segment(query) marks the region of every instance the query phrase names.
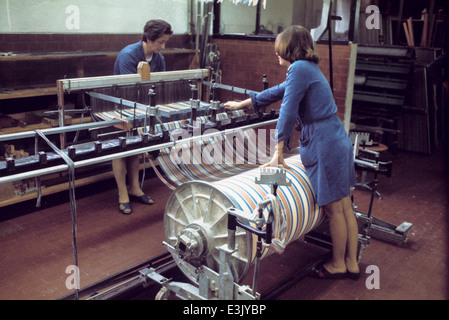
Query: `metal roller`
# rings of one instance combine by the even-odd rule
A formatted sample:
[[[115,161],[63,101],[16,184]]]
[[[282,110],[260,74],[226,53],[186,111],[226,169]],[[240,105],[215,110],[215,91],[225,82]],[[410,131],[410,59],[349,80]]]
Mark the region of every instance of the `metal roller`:
[[[270,203],[263,210],[264,219],[268,219],[270,206],[276,210],[270,185],[260,184],[261,169],[257,168],[232,177],[213,182],[191,181],[180,185],[171,195],[166,206],[164,221],[166,241],[166,245],[178,265],[183,272],[191,281],[198,283],[198,268],[205,266],[218,272],[220,261],[220,247],[228,243],[228,214],[230,209],[246,213],[246,222],[257,227],[258,209],[261,203]],[[315,196],[298,154],[285,160],[291,169],[286,170],[285,178],[291,181],[291,186],[281,186],[277,187],[278,211],[273,230],[273,240],[271,244],[264,243],[261,255],[261,259],[275,252],[282,253],[283,249],[290,243],[319,225],[322,219],[322,211],[316,203]],[[256,258],[256,244],[259,237],[244,229],[237,227],[235,234],[235,251],[230,257],[229,265],[235,282],[239,284]]]

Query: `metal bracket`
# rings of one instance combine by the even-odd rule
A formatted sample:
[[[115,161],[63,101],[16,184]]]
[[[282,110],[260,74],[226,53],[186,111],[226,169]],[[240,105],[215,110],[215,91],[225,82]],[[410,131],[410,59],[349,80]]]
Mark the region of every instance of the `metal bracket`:
[[[279,186],[291,186],[291,180],[287,179],[286,176],[286,171],[285,169],[277,168],[262,168],[264,169],[260,169],[260,178],[255,177],[255,183],[258,184],[265,184],[273,186],[275,184]]]
[[[392,224],[382,220],[375,217],[371,217],[372,221],[370,226],[368,230],[368,235],[373,238],[393,243],[399,245],[405,245],[408,239],[408,233],[413,224],[409,222],[404,221],[398,226]],[[362,218],[368,218],[364,213],[356,212],[356,213],[358,220]]]
[[[154,268],[146,268],[140,271],[141,275],[156,282],[162,286],[160,293],[156,296],[162,299],[168,299],[169,292],[173,292],[180,298],[184,300],[259,300],[261,295],[257,293],[253,294],[252,290],[246,285],[241,286],[234,282],[234,278],[232,272],[229,261],[230,257],[235,251],[229,249],[227,245],[223,245],[220,248],[219,274],[205,266],[198,267],[190,266],[196,269],[198,276],[198,286],[188,283],[173,281],[157,273]],[[175,248],[164,242],[164,244],[171,253],[175,252]]]

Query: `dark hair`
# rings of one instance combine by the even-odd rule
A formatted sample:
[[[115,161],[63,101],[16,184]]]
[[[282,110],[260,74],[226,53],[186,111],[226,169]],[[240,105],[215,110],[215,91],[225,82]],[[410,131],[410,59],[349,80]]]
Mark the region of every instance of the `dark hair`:
[[[170,35],[174,33],[173,32],[171,28],[171,25],[165,21],[161,20],[151,20],[146,23],[146,24],[144,28],[143,36],[142,37],[142,41],[147,42],[148,40],[150,41],[154,41],[159,38],[165,35],[166,34]]]
[[[305,28],[299,25],[295,25],[289,27],[279,34],[276,39],[275,44],[275,51],[279,56],[288,61],[292,63],[298,60],[305,60],[317,63],[321,60],[314,50],[313,40],[311,36],[309,31]]]

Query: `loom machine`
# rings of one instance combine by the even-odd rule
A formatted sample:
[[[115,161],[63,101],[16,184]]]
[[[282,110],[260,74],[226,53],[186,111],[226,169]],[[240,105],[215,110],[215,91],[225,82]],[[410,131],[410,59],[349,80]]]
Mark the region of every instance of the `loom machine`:
[[[285,156],[290,169],[272,168],[260,169],[259,166],[271,158],[270,150],[264,137],[255,135],[253,128],[275,124],[278,116],[278,110],[256,110],[252,113],[226,111],[221,103],[215,99],[217,89],[229,90],[242,94],[248,94],[248,90],[207,81],[210,72],[206,69],[153,73],[150,80],[143,81],[140,74],[57,80],[60,127],[1,136],[0,141],[34,137],[36,141],[35,155],[19,159],[10,159],[0,162],[0,182],[20,180],[68,170],[70,190],[74,190],[74,169],[137,154],[151,154],[150,162],[158,175],[173,191],[166,205],[164,216],[165,240],[163,244],[178,267],[190,282],[177,282],[165,277],[154,268],[140,269],[140,280],[145,284],[151,282],[162,286],[156,298],[166,300],[173,292],[181,299],[211,299],[256,300],[261,298],[257,288],[261,260],[275,253],[281,254],[289,244],[303,236],[306,241],[327,248],[332,246],[327,223],[321,208],[316,205],[315,196],[297,151]],[[79,93],[90,98],[90,107],[84,107],[96,122],[63,127],[64,109],[64,94]],[[359,229],[359,255],[368,246],[372,230],[373,216],[356,212]],[[66,142],[65,133],[88,129],[91,133],[92,141],[76,145]],[[375,171],[391,168],[390,164],[359,158],[357,163]],[[196,161],[195,149],[201,153],[216,156],[220,153],[220,161]],[[254,271],[252,286],[240,284],[252,267]],[[71,192],[72,223],[76,226],[75,192]],[[39,139],[44,140],[53,151],[39,150]],[[48,137],[59,134],[61,147],[57,147]],[[406,241],[407,229],[399,235],[396,229],[394,237],[402,237],[402,242]],[[200,100],[203,95],[210,98],[208,103]],[[265,76],[263,81],[264,89],[268,86]],[[204,86],[210,90],[203,93]]]
[[[150,78],[141,74],[57,80],[60,127],[1,136],[0,142],[26,138],[35,138],[35,154],[21,159],[8,159],[0,162],[0,183],[35,177],[39,188],[39,176],[69,170],[69,188],[73,191],[75,169],[133,155],[151,154],[150,161],[156,173],[173,191],[167,202],[164,216],[165,240],[163,244],[189,282],[178,282],[166,277],[151,267],[140,270],[140,281],[145,286],[154,283],[161,286],[157,299],[168,299],[173,292],[181,299],[206,300],[210,299],[253,300],[261,299],[257,289],[260,261],[273,254],[281,254],[289,244],[303,236],[305,241],[327,248],[332,246],[328,224],[320,207],[316,205],[315,197],[298,152],[285,156],[290,169],[273,168],[259,169],[260,164],[268,162],[270,151],[265,140],[255,134],[254,128],[276,124],[278,110],[256,110],[252,113],[226,111],[221,103],[215,100],[217,89],[228,90],[246,95],[250,91],[209,81],[209,69],[179,71],[152,73]],[[405,243],[410,224],[398,227],[382,223],[371,216],[372,195],[369,214],[355,212],[359,227],[358,257],[369,244],[370,237],[377,235],[397,243]],[[84,101],[89,100],[90,106],[85,105],[81,112],[88,112],[95,121],[78,125],[64,126],[64,113],[81,111],[65,110],[64,95],[78,93]],[[391,164],[358,156],[358,143],[355,143],[356,165],[377,173],[391,173]],[[92,140],[81,144],[69,144],[65,134],[82,130],[90,132]],[[212,157],[220,155],[220,161],[200,161],[195,150]],[[76,226],[75,192],[71,192],[72,223]],[[253,268],[253,285],[243,285],[242,281]],[[52,151],[39,150],[39,140],[44,141]],[[59,135],[60,147],[56,146],[48,136]],[[264,89],[269,85],[263,78]],[[201,101],[202,97],[208,98],[209,102]],[[72,238],[76,239],[75,227]]]
[[[215,89],[220,88],[246,94],[249,90],[208,82],[209,69],[188,70],[153,73],[150,80],[143,81],[140,74],[67,79],[57,80],[58,104],[59,127],[20,133],[1,135],[0,142],[29,138],[40,137],[49,142],[48,136],[59,135],[59,147],[54,143],[49,144],[55,152],[47,152],[36,149],[34,155],[18,159],[8,158],[0,163],[0,172],[1,182],[37,176],[67,169],[66,162],[74,162],[77,168],[135,154],[160,150],[175,145],[177,141],[170,141],[170,132],[174,129],[185,129],[192,135],[194,130],[201,134],[210,129],[225,130],[241,127],[248,128],[274,123],[277,116],[275,111],[266,112],[262,110],[251,114],[240,112],[226,113],[220,102],[213,100]],[[68,126],[64,126],[64,114],[69,113],[89,113],[94,121],[90,123]],[[64,95],[81,93],[85,109],[65,110]],[[77,144],[67,142],[66,133],[80,131],[88,130],[93,141]],[[211,97],[209,104],[200,100],[203,84],[211,90],[204,95]],[[189,141],[201,140],[201,137],[191,137]],[[86,105],[86,97],[90,98],[91,106]]]
[[[294,155],[287,160],[293,169],[288,171],[277,169],[266,169],[260,172],[259,166],[271,158],[265,137],[255,135],[253,128],[275,124],[278,116],[278,110],[255,110],[252,114],[242,111],[228,112],[215,97],[218,88],[246,95],[248,90],[216,83],[209,81],[209,69],[196,69],[179,71],[152,73],[150,80],[139,74],[57,80],[60,127],[0,136],[0,142],[28,138],[35,138],[35,151],[33,155],[18,159],[8,158],[0,163],[0,183],[35,178],[39,203],[41,197],[39,177],[52,173],[68,171],[74,243],[76,239],[75,170],[123,157],[140,154],[151,154],[150,161],[159,177],[174,191],[167,203],[164,217],[166,240],[164,244],[181,270],[195,285],[170,281],[154,270],[142,269],[142,277],[147,281],[152,280],[164,286],[158,297],[165,298],[170,290],[182,298],[205,299],[258,299],[256,271],[252,288],[238,285],[252,265],[259,266],[260,260],[276,252],[281,253],[289,243],[315,228],[323,220],[322,212],[315,202],[313,192],[298,155]],[[64,126],[64,114],[70,112],[88,112],[95,121],[83,124]],[[66,94],[79,94],[85,102],[82,110],[65,110]],[[68,143],[66,133],[87,130],[91,136],[90,142]],[[221,155],[220,161],[196,161],[195,149],[204,155]],[[192,161],[175,161],[181,158],[187,156]],[[202,96],[209,98],[209,102],[200,101]],[[263,81],[264,89],[268,85],[265,76]],[[59,147],[55,141],[54,136],[59,137]]]

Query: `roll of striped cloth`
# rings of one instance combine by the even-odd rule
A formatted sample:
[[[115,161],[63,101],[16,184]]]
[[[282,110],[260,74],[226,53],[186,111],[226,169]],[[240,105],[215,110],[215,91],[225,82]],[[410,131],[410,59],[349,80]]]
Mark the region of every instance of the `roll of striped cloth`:
[[[271,153],[265,142],[258,146],[255,142],[257,137],[255,131],[251,129],[228,134],[224,132],[220,135],[183,143],[181,139],[172,147],[160,150],[160,154],[157,160],[158,167],[163,171],[171,183],[164,179],[153,163],[152,164],[158,175],[167,186],[173,190],[178,186],[191,180],[215,181],[236,175],[259,166],[269,160],[266,155]],[[229,118],[227,113],[218,113],[215,118],[224,120]],[[232,113],[232,116],[244,116],[244,111],[239,110]],[[178,128],[182,127],[183,122],[170,123],[172,127]],[[198,117],[196,120],[203,123],[208,121],[208,117]],[[204,135],[207,136],[207,129]],[[263,155],[262,162],[260,160]]]
[[[291,169],[286,170],[286,178],[293,182],[290,187],[283,186],[278,188],[277,193],[280,203],[281,219],[273,240],[271,246],[265,247],[262,253],[262,258],[274,252],[282,253],[287,245],[301,236],[315,228],[321,222],[322,216],[322,211],[316,202],[316,197],[309,180],[307,176],[299,155],[295,155],[284,159]],[[214,182],[213,185],[224,192],[231,200],[235,207],[240,210],[247,212],[252,212],[252,220],[255,221],[258,216],[257,205],[259,202],[263,201],[265,197],[271,193],[271,187],[267,185],[262,185],[254,183],[255,179],[261,174],[258,168],[233,177]],[[253,236],[253,247],[252,260],[255,259],[255,254],[257,237]],[[267,218],[268,212],[265,212],[265,218]]]
[[[206,266],[218,272],[220,248],[228,242],[228,209],[233,208],[245,212],[248,224],[255,228],[258,215],[259,204],[264,200],[273,198],[270,185],[257,184],[256,180],[260,175],[260,168],[255,168],[236,175],[212,182],[207,182],[198,180],[185,183],[178,187],[167,201],[164,222],[166,240],[169,245],[176,246],[179,241],[179,235],[192,228],[200,230],[205,236],[203,247],[205,254],[201,258]],[[323,218],[323,212],[316,202],[316,198],[299,155],[295,155],[284,159],[291,169],[286,169],[286,179],[291,181],[291,186],[279,186],[276,194],[278,209],[273,230],[273,240],[271,244],[262,246],[261,260],[274,253],[282,253],[289,244],[319,226]],[[235,270],[234,278],[238,283],[243,279],[250,266],[255,262],[256,258],[258,236],[242,229],[237,227],[235,235],[236,250],[230,258],[231,269]],[[198,280],[197,275],[179,263],[181,269],[193,282]],[[269,213],[269,207],[265,207],[263,211],[263,217],[267,222]],[[173,257],[177,261],[178,257]]]

